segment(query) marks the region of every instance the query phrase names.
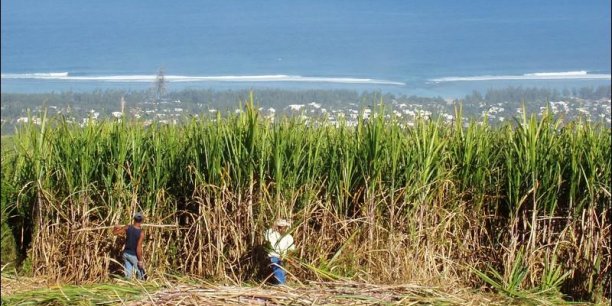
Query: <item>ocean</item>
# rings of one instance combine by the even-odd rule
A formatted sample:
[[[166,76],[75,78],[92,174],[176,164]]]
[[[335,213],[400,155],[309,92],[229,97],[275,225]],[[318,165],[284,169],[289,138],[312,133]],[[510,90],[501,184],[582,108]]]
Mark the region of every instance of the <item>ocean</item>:
[[[84,91],[109,88],[138,89],[150,88],[158,71],[163,70],[170,90],[189,88],[240,89],[244,88],[335,89],[373,90],[410,95],[456,97],[478,90],[511,86],[558,88],[610,85],[611,59],[611,7],[609,0],[563,1],[484,1],[323,1],[195,1],[117,1],[20,0],[1,2],[1,92]]]

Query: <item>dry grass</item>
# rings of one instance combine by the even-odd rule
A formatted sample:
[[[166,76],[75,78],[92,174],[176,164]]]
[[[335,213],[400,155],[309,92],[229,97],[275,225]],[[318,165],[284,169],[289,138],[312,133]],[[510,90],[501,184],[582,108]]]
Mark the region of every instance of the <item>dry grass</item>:
[[[467,290],[450,292],[444,291],[438,288],[432,288],[409,284],[388,286],[351,282],[308,282],[307,284],[294,286],[278,286],[244,287],[204,285],[199,286],[187,285],[181,285],[171,288],[166,288],[151,294],[148,300],[136,302],[132,305],[146,305],[150,304],[161,305],[268,305],[399,305],[422,304],[473,305],[484,305],[505,304],[507,301],[500,297],[483,294],[476,294]]]
[[[341,282],[310,282],[288,286],[274,286],[264,285],[256,286],[216,285],[200,280],[186,279],[170,281],[136,282],[132,283],[121,280],[115,280],[108,284],[94,284],[77,286],[56,284],[50,285],[40,278],[14,277],[2,275],[2,293],[3,305],[69,305],[76,304],[87,305],[100,304],[119,305],[403,305],[426,304],[463,305],[504,305],[513,301],[503,297],[469,289],[425,287],[413,284],[389,285],[379,285],[347,281]]]
[[[2,273],[1,280],[1,291],[3,297],[12,295],[20,292],[40,289],[48,287],[48,281],[42,278],[25,277],[21,277],[14,274],[10,274]]]

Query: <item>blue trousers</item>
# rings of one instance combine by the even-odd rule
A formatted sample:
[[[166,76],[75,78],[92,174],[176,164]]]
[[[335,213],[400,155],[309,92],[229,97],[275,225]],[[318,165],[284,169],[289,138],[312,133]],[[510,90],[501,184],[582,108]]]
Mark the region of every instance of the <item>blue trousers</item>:
[[[270,257],[271,264],[270,265],[272,269],[273,273],[274,276],[277,282],[277,284],[281,284],[281,285],[285,284],[286,280],[285,271],[282,267],[282,260],[278,257]]]
[[[125,276],[127,279],[131,279],[134,270],[135,272],[136,270],[136,277],[141,280],[143,279],[143,276],[140,269],[138,267],[138,261],[137,256],[129,254],[128,254],[124,252],[123,254],[124,264],[124,272]]]

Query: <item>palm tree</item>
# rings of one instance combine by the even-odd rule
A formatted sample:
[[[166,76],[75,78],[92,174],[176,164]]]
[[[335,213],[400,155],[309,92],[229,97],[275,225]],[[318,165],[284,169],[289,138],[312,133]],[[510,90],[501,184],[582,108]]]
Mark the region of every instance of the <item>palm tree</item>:
[[[155,84],[156,97],[155,100],[156,105],[156,109],[158,108],[158,104],[159,102],[165,94],[166,92],[166,82],[164,74],[163,68],[160,68],[156,77]]]

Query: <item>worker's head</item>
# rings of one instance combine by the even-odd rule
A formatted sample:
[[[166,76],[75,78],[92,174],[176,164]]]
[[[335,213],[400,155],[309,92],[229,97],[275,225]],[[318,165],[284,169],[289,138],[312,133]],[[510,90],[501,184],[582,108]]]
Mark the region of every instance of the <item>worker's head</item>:
[[[282,219],[277,219],[274,224],[278,232],[279,231],[281,233],[285,233],[290,226],[291,224],[288,220]]]
[[[142,223],[144,219],[144,216],[142,212],[137,212],[136,214],[135,212],[133,219],[135,223]]]

